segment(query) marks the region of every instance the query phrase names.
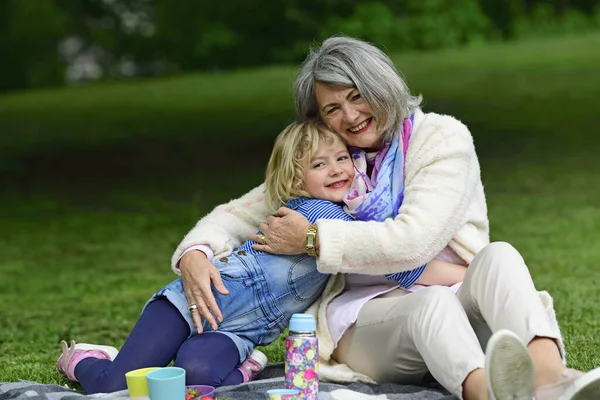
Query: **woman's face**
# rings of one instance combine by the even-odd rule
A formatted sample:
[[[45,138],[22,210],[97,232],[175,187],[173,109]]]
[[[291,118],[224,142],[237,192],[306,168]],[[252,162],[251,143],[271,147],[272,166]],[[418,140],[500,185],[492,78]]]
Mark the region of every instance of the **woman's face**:
[[[355,88],[336,88],[321,83],[317,83],[315,89],[317,102],[322,120],[334,131],[340,135],[348,145],[365,149],[377,150],[381,147],[380,140],[380,135],[377,130],[377,125],[370,108],[363,99],[359,91]]]

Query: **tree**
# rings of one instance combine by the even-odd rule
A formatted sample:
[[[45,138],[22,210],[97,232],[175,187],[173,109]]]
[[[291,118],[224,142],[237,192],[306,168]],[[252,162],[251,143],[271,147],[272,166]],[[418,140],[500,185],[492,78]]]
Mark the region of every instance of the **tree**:
[[[58,84],[62,83],[64,78],[64,63],[60,58],[58,51],[59,42],[66,32],[66,21],[65,16],[52,0],[5,0],[0,3],[0,15],[2,19],[0,26],[0,52],[6,61],[0,64],[0,91]]]

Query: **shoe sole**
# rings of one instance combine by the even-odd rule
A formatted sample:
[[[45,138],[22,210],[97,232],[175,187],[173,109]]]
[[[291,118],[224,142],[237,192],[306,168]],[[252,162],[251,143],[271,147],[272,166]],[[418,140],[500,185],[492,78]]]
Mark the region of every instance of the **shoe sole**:
[[[66,376],[66,372],[63,370],[63,366],[62,365],[61,360],[63,357],[68,355],[68,349],[70,348],[70,344],[63,340],[60,344],[61,346],[61,353],[57,360],[57,364],[56,362],[58,372],[62,375]]]
[[[593,400],[600,399],[600,368],[597,368],[576,379],[573,383],[559,398],[558,400]]]
[[[516,334],[507,330],[502,330],[494,334],[490,339],[486,348],[485,370],[490,394],[492,400],[532,400],[534,397],[534,368],[532,359],[525,345]]]

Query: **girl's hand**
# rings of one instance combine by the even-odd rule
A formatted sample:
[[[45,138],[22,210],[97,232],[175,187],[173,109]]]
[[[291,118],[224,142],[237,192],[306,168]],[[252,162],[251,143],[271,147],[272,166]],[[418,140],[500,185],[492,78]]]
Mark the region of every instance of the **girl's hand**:
[[[306,250],[306,234],[310,224],[308,220],[298,212],[285,207],[280,207],[272,216],[268,216],[265,222],[260,225],[259,229],[264,236],[264,244],[253,244],[253,248],[257,250],[275,254],[291,255],[304,253]],[[262,243],[261,235],[254,235],[250,238],[257,243]]]
[[[451,263],[435,258],[429,262],[424,272],[415,283],[427,286],[435,285],[450,286],[463,281],[467,270],[466,266]]]
[[[223,318],[220,310],[213,295],[211,286],[214,286],[218,293],[225,295],[229,293],[222,280],[218,269],[209,261],[204,253],[200,251],[190,251],[183,256],[179,264],[184,289],[189,305],[196,304],[197,310],[190,310],[195,326],[199,333],[203,333],[201,317],[208,321],[212,328],[216,331],[218,327],[215,317],[222,323]]]

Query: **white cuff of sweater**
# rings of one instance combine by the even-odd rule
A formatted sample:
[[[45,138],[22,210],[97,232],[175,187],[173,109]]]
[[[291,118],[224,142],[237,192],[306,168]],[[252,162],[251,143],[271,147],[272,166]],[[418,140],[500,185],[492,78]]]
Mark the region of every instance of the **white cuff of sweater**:
[[[317,222],[319,238],[319,255],[317,259],[317,263],[319,272],[324,273],[336,274],[339,272],[343,259],[343,253],[345,237],[343,228],[341,229],[340,223],[346,223],[346,221],[320,219]],[[322,240],[323,237],[327,237],[328,240],[325,244]]]
[[[176,266],[177,269],[179,269],[179,263],[183,256],[187,253],[191,251],[197,250],[202,251],[206,255],[208,260],[211,261],[214,256],[214,253],[210,247],[205,245],[195,245],[188,248],[184,251],[183,252],[177,261]]]

